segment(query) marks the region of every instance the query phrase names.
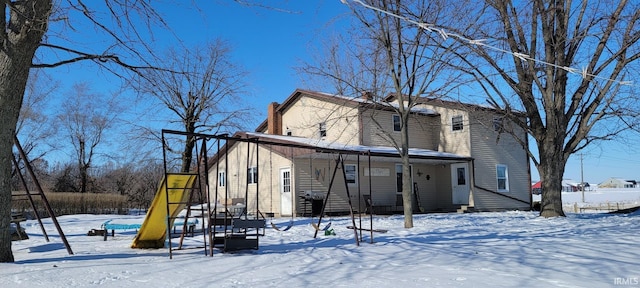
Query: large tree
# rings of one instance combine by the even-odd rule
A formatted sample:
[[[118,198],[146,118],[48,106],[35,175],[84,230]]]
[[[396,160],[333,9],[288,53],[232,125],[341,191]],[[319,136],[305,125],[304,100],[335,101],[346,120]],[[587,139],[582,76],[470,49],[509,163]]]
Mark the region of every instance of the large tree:
[[[168,28],[160,16],[151,6],[151,1],[93,1],[86,3],[81,0],[58,1],[46,0],[9,0],[3,2],[0,56],[0,262],[14,262],[11,246],[10,224],[11,192],[12,149],[19,112],[21,108],[25,89],[31,68],[55,67],[80,61],[90,61],[111,71],[122,75],[141,66],[146,67],[151,66],[153,55],[150,48],[153,34],[147,32],[153,28]],[[101,41],[90,41],[96,39],[84,35],[76,40],[72,35],[88,30],[94,32],[88,36],[102,37]]]
[[[143,95],[155,97],[177,118],[168,121],[176,123],[180,127],[180,131],[191,133],[208,133],[229,132],[243,127],[251,117],[248,108],[244,107],[241,97],[246,86],[245,78],[247,73],[232,61],[230,45],[221,40],[215,40],[203,46],[197,46],[189,50],[183,49],[169,49],[161,64],[165,70],[149,69],[140,74],[133,82],[134,89]],[[181,151],[172,151],[181,155],[181,172],[188,172],[193,161],[192,156],[195,144],[193,136],[187,136],[182,147]]]
[[[2,29],[0,29],[0,40],[2,44],[0,51],[0,196],[0,262],[13,262],[13,255],[11,249],[10,221],[11,193],[12,148],[19,114],[33,57],[48,27],[48,22],[52,7],[52,1],[48,0],[32,1],[6,1],[2,10]]]
[[[551,1],[547,0],[519,1],[486,1],[486,5],[473,14],[479,21],[474,30],[460,29],[465,38],[460,38],[481,61],[468,60],[468,69],[482,85],[490,104],[525,130],[535,143],[530,153],[542,181],[542,198],[540,215],[544,217],[564,216],[561,195],[561,183],[566,164],[570,156],[595,142],[615,139],[628,131],[637,130],[639,126],[640,97],[636,93],[637,83],[632,82],[638,73],[640,53],[640,1]],[[522,121],[512,112],[516,110],[523,110],[528,121]],[[467,60],[474,54],[460,54]]]
[[[445,43],[442,37],[422,29],[406,19],[419,19],[423,21],[453,21],[455,17],[445,18],[444,15],[455,12],[442,1],[417,0],[413,1],[387,0],[367,0],[348,3],[356,20],[349,36],[345,34],[338,44],[329,47],[326,59],[318,61],[316,65],[308,65],[304,71],[330,79],[339,94],[358,96],[367,93],[374,106],[381,105],[392,108],[401,119],[400,138],[382,129],[385,123],[377,123],[374,116],[370,120],[379,127],[380,132],[398,151],[402,164],[402,196],[405,229],[413,227],[413,188],[411,166],[409,154],[409,126],[412,109],[418,104],[417,100],[423,96],[437,97],[448,94],[454,87],[458,75],[454,68],[455,57],[451,52],[460,44],[453,42]],[[394,102],[390,104],[382,100],[389,95],[393,96]]]

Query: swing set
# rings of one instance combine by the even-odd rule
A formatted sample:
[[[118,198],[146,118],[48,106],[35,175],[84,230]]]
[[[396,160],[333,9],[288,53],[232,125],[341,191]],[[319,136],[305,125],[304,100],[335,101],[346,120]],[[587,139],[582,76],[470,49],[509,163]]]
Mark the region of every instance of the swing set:
[[[186,225],[191,217],[201,218],[201,229],[204,233],[204,254],[213,256],[214,248],[218,248],[223,252],[251,249],[259,249],[259,237],[265,235],[266,219],[264,214],[274,217],[275,213],[271,212],[263,213],[260,208],[268,203],[266,198],[259,195],[266,193],[260,184],[268,184],[270,210],[274,212],[274,187],[280,187],[278,191],[290,198],[291,219],[287,225],[279,227],[272,221],[268,224],[276,231],[285,232],[294,227],[294,217],[302,208],[292,196],[295,185],[294,180],[303,181],[292,177],[292,167],[299,164],[294,160],[309,154],[309,168],[313,167],[313,159],[310,155],[336,155],[331,178],[326,193],[322,192],[321,209],[316,223],[312,218],[315,239],[319,231],[327,231],[331,226],[331,221],[322,227],[323,216],[331,212],[327,210],[327,205],[331,206],[332,193],[336,194],[334,186],[338,170],[342,170],[349,213],[351,217],[351,223],[357,246],[362,240],[362,231],[371,231],[370,239],[373,243],[373,227],[362,229],[362,214],[357,213],[360,222],[356,225],[356,215],[351,198],[351,192],[346,180],[345,165],[346,155],[356,155],[359,165],[361,153],[369,156],[369,168],[371,155],[369,151],[352,151],[331,149],[279,139],[272,136],[252,133],[238,133],[233,136],[223,135],[213,135],[166,130],[162,130],[165,168],[165,180],[184,175],[193,178],[192,185],[183,189],[187,194],[173,200],[170,196],[173,192],[170,185],[164,185],[167,209],[166,224],[171,258],[173,250],[189,249],[182,246],[184,237],[195,232],[192,227],[183,227],[177,249],[172,243],[171,228],[178,217]],[[175,138],[183,137],[195,143],[197,158],[195,169],[189,172],[176,172],[167,157],[167,151],[176,151],[167,147],[170,142],[176,143]],[[274,163],[273,153],[287,156],[286,183],[274,183],[273,169],[284,162]],[[207,154],[209,149],[207,143],[211,140],[215,141],[213,147],[216,151],[211,159]],[[260,151],[268,149],[269,159],[260,159]],[[186,207],[186,213],[180,215],[172,211],[180,211],[175,207]],[[257,175],[268,175],[272,177],[261,178]],[[366,203],[368,211],[371,211],[370,203]],[[327,156],[328,164],[333,157]],[[360,199],[360,188],[358,188],[358,199]],[[215,183],[211,188],[209,181]],[[372,214],[369,225],[373,223]],[[268,170],[267,174],[259,170]],[[242,184],[242,175],[246,179]],[[246,146],[246,152],[241,152]],[[172,140],[166,139],[173,136]]]
[[[361,167],[360,159],[363,154],[369,157],[368,166],[371,167],[371,152],[334,149],[319,147],[308,144],[282,140],[276,136],[250,133],[246,133],[244,137],[254,139],[256,145],[269,146],[269,175],[273,172],[273,166],[272,153],[274,153],[274,147],[279,147],[277,152],[282,156],[286,157],[292,167],[304,163],[295,161],[295,159],[304,159],[304,155],[308,155],[309,179],[304,179],[304,173],[297,171],[298,181],[306,183],[304,187],[311,190],[301,191],[302,195],[296,198],[304,201],[304,208],[297,202],[291,201],[292,210],[290,222],[285,226],[279,226],[271,221],[270,225],[274,230],[282,232],[287,231],[294,226],[294,217],[295,213],[304,215],[308,214],[307,202],[321,201],[320,211],[314,211],[313,205],[310,214],[312,218],[311,226],[314,230],[314,238],[317,237],[318,232],[327,231],[331,228],[331,219],[323,228],[322,222],[325,215],[331,215],[332,211],[331,206],[334,200],[332,196],[336,193],[335,180],[341,177],[346,195],[348,212],[351,217],[351,229],[353,229],[357,245],[362,239],[363,230],[371,233],[370,239],[373,243],[373,232],[380,232],[381,230],[372,228],[373,216],[370,212],[370,228],[362,228],[362,213],[356,213],[351,199],[353,194],[348,184],[345,166],[346,159],[350,156],[356,155],[357,167]],[[312,171],[315,157],[312,155],[324,155],[327,160],[327,166],[332,172],[326,192],[315,191],[312,176]],[[362,195],[359,182],[357,196],[358,200],[357,207],[364,206],[360,202]],[[367,211],[372,211],[371,201],[366,201],[364,205]],[[270,185],[270,199],[273,199],[273,185]],[[369,197],[371,197],[371,180],[369,176]],[[335,164],[331,170],[331,163],[333,158]],[[315,215],[319,215],[317,222],[313,219]],[[274,177],[270,175],[269,181],[273,181]],[[338,170],[342,171],[341,175],[337,174]],[[357,215],[359,223],[355,224]],[[273,202],[270,207],[273,211]],[[361,181],[359,176],[356,181]],[[286,193],[291,193],[290,189]]]

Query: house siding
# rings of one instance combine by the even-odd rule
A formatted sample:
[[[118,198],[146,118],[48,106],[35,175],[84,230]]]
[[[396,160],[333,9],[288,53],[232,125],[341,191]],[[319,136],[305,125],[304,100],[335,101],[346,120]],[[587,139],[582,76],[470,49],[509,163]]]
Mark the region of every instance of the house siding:
[[[440,132],[440,142],[438,146],[440,151],[469,156],[474,158],[473,172],[474,184],[482,189],[476,189],[472,187],[473,198],[471,203],[475,210],[484,211],[515,209],[529,209],[530,177],[528,167],[528,160],[526,152],[518,142],[511,135],[506,133],[498,134],[493,127],[493,118],[495,114],[487,110],[465,109],[463,105],[454,108],[443,105],[420,104],[423,106],[438,112],[443,126]],[[504,194],[526,202],[522,202],[488,192],[483,189],[497,192],[497,182],[496,167],[499,163],[508,166],[509,192],[503,192]],[[463,116],[463,129],[458,131],[452,131],[452,120],[453,116]],[[522,139],[527,138],[521,130]]]
[[[529,208],[530,179],[528,167],[528,160],[526,152],[513,136],[507,133],[497,133],[493,126],[493,114],[482,111],[476,111],[470,114],[471,120],[471,155],[475,158],[474,165],[475,184],[482,189],[475,189],[474,200],[474,209],[482,211],[487,211],[513,209],[525,209]],[[503,192],[498,191],[497,177],[496,170],[497,165],[506,165],[508,174],[508,192]],[[485,190],[497,192],[527,202],[525,203],[491,193]],[[519,137],[525,139],[526,135],[522,133]]]
[[[401,140],[401,133],[398,131],[393,131],[393,125],[392,116],[397,114],[393,111],[369,110],[365,110],[361,112],[362,114],[362,145],[375,146],[393,146],[394,142],[399,144]],[[409,147],[434,150],[438,150],[438,132],[440,127],[438,117],[430,116],[419,114],[412,114],[409,119],[408,127],[409,129]]]
[[[466,156],[471,156],[470,139],[469,113],[467,111],[431,105],[421,104],[420,107],[425,107],[434,110],[440,115],[438,121],[440,123],[439,130],[436,130],[440,133],[436,137],[438,151],[448,152]],[[452,122],[452,118],[455,116],[462,116],[463,120],[463,130],[453,131]]]
[[[314,139],[322,139],[326,141],[342,143],[350,145],[359,145],[359,131],[358,112],[357,107],[345,100],[341,102],[333,102],[325,101],[309,96],[302,94],[298,100],[282,112],[282,130],[284,135],[289,130],[292,136]],[[319,130],[319,125],[322,121],[326,124],[326,137],[320,137]]]
[[[218,163],[218,169],[215,165],[209,169],[210,197],[212,202],[217,192],[219,202],[223,202],[225,198],[244,198],[248,199],[247,208],[248,213],[256,213],[256,201],[259,200],[257,208],[262,212],[272,212],[280,216],[281,208],[280,183],[280,169],[291,167],[291,161],[287,158],[278,153],[273,153],[270,145],[259,145],[257,151],[254,143],[249,144],[246,142],[237,142],[230,147],[228,153],[229,159],[226,174],[226,193],[224,186],[218,186],[217,177],[217,172],[225,172],[225,158],[222,154]],[[247,184],[247,159],[249,156],[249,166],[258,166],[258,184]],[[259,198],[256,194],[259,188]],[[247,152],[247,145],[250,145],[249,150]],[[224,154],[224,149],[219,152]],[[257,156],[259,162],[255,162]],[[295,181],[291,186],[295,185]]]
[[[382,211],[399,211],[403,208],[397,204],[395,165],[400,161],[388,161],[372,160],[371,169],[374,173],[369,173],[369,167],[366,159],[361,158],[359,166],[355,156],[349,155],[345,160],[345,165],[354,164],[358,166],[358,180],[356,185],[348,185],[352,203],[355,211],[365,211],[366,205],[363,195],[371,195],[374,205]],[[421,207],[428,212],[436,212],[451,211],[451,180],[450,167],[446,165],[413,164],[413,182],[417,183]],[[326,196],[335,167],[335,160],[321,159],[296,159],[296,192],[299,200],[304,195],[304,191],[316,191]],[[331,193],[325,211],[332,213],[349,213],[349,208],[341,166],[338,166]],[[305,211],[305,204],[303,200],[298,202],[296,209],[300,212],[309,213],[311,208],[308,202]]]
[[[364,164],[364,159],[358,164],[356,155],[346,155],[344,162],[345,165],[352,164],[357,166],[358,175],[356,184],[351,184],[348,186],[351,197],[351,202],[355,211],[364,211],[365,207],[363,195],[371,193],[373,201],[376,205],[387,206],[391,207],[395,205],[395,164],[391,162],[373,162],[371,168],[372,170],[389,172],[386,176],[374,175],[371,179],[371,187],[374,188],[370,191],[369,179],[368,164]],[[297,193],[301,194],[308,190],[322,192],[325,196],[330,186],[336,163],[334,159],[321,158],[317,159],[300,159],[296,160],[297,170]],[[342,171],[342,165],[338,165],[332,188],[325,211],[332,213],[349,213],[349,200],[345,188],[345,183]],[[304,201],[300,201],[298,205],[298,211],[304,211]]]

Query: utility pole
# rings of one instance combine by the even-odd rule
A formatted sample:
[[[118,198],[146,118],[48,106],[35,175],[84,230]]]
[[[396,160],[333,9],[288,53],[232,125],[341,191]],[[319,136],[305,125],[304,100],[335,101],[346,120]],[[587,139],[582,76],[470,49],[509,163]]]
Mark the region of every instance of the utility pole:
[[[585,187],[583,173],[583,153],[579,153],[580,157],[581,167],[580,165],[581,171],[581,182],[580,186],[582,194],[582,201],[584,204],[585,200],[584,191]]]

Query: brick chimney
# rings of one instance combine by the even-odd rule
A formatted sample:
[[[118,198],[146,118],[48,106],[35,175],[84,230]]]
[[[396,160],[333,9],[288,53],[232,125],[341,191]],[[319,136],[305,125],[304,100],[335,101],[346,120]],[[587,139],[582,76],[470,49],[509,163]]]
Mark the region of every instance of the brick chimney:
[[[280,105],[276,102],[273,102],[268,105],[267,126],[267,132],[268,134],[277,135],[282,135],[282,125],[281,120],[282,122],[281,116],[277,109]]]

